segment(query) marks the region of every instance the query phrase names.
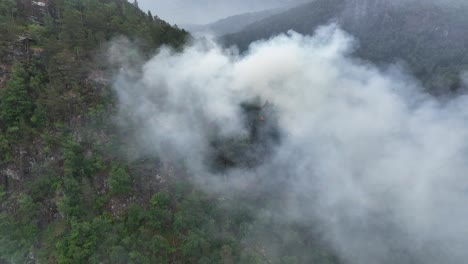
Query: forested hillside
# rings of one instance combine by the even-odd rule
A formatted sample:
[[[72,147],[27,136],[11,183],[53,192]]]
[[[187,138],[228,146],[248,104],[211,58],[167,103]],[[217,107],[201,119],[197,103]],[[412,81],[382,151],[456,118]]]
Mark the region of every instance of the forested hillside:
[[[287,226],[270,216],[255,218],[257,206],[273,202],[259,194],[245,194],[234,196],[206,194],[195,187],[187,179],[183,169],[173,164],[162,163],[160,158],[152,156],[145,157],[132,155],[132,128],[118,129],[114,118],[115,108],[115,96],[111,89],[112,77],[123,66],[110,63],[107,54],[112,41],[125,36],[143,56],[151,56],[163,43],[180,50],[188,34],[122,0],[46,0],[40,1],[18,0],[1,0],[0,5],[0,263],[264,263],[337,263],[336,257],[319,241],[319,234],[311,234],[304,225]],[[236,159],[231,149],[248,153],[253,140],[226,144],[218,142],[218,152],[214,168],[218,170],[248,161]],[[250,125],[254,130],[261,107],[245,105],[246,113],[252,116]],[[285,242],[276,232],[287,234],[291,239]]]
[[[198,264],[400,263],[466,263],[468,239],[466,209],[468,129],[467,99],[460,74],[468,69],[468,5],[462,0],[317,0],[255,22],[239,32],[224,37],[225,44],[239,44],[242,52],[255,40],[273,37],[245,53],[223,48],[209,38],[194,39],[187,32],[139,9],[137,1],[117,0],[0,0],[0,263],[151,263]],[[404,64],[422,82],[422,86],[406,74],[386,67],[393,62]],[[311,35],[319,26],[335,22],[343,31],[333,26],[322,27],[313,37],[296,34],[273,36],[291,29]],[[220,22],[223,30],[235,28],[232,21],[251,19],[242,15]],[[236,10],[236,3],[244,6],[253,1],[220,1],[220,10],[226,7]],[[194,6],[206,13],[211,1]],[[283,1],[271,0],[258,2],[278,4]],[[422,87],[444,98],[431,96]]]
[[[358,57],[377,63],[386,63],[402,62],[407,65],[411,72],[421,80],[431,93],[441,95],[461,89],[459,74],[468,69],[468,19],[466,15],[468,11],[468,5],[462,1],[422,1],[418,0],[406,1],[331,0],[316,0],[301,6],[251,24],[241,31],[224,37],[225,44],[235,44],[245,50],[249,44],[256,40],[268,38],[289,30],[293,30],[303,34],[312,34],[321,25],[328,23],[336,23],[357,39],[357,49],[355,53]]]

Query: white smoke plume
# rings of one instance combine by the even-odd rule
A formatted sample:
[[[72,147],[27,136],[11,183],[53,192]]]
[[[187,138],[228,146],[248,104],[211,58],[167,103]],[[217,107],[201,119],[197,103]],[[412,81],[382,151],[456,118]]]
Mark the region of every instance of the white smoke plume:
[[[292,32],[253,44],[244,56],[225,49],[210,41],[200,41],[179,52],[164,48],[136,73],[124,68],[113,86],[118,94],[122,116],[130,115],[143,150],[156,152],[162,158],[182,160],[196,182],[202,183],[208,191],[244,191],[259,183],[285,192],[284,200],[275,213],[278,217],[304,223],[317,221],[327,240],[345,263],[465,263],[468,259],[468,174],[468,98],[462,96],[442,102],[425,94],[418,83],[397,66],[379,69],[370,64],[350,57],[354,44],[353,39],[334,25],[320,28],[314,36],[303,36]],[[241,103],[256,97],[272,103],[277,112],[282,138],[269,157],[257,167],[231,169],[219,175],[208,168],[207,161],[210,157],[210,142],[213,137],[243,137],[248,133],[240,107]]]

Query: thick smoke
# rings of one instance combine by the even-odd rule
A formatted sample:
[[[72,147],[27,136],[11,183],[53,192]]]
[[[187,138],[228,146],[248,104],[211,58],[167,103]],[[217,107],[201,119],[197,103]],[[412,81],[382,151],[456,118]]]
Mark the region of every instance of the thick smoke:
[[[275,213],[278,217],[296,222],[317,222],[325,237],[345,263],[465,263],[468,258],[468,212],[465,207],[468,202],[468,99],[464,96],[442,102],[425,94],[418,83],[397,66],[379,69],[370,64],[350,57],[354,44],[353,39],[335,26],[331,25],[318,30],[314,37],[304,36],[292,32],[253,44],[244,56],[232,50],[226,50],[209,41],[200,41],[177,53],[165,47],[138,71],[123,68],[115,83],[121,106],[121,116],[128,118],[135,128],[142,151],[157,153],[162,158],[181,161],[197,182],[209,191],[220,192],[239,192],[259,187],[252,184],[260,184],[265,188],[283,190],[284,200]],[[245,137],[248,132],[240,105],[253,98],[271,102],[276,110],[282,138],[265,161],[252,168],[237,168],[217,173],[208,168],[212,138]]]

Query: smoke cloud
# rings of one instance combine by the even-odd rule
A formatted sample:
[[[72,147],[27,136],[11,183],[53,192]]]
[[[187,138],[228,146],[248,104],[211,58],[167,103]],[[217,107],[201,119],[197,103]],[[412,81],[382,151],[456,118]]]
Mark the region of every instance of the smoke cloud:
[[[275,216],[292,222],[317,223],[325,238],[345,263],[465,263],[468,258],[468,212],[465,207],[468,202],[468,100],[466,95],[442,101],[427,95],[422,87],[397,64],[382,69],[349,56],[355,44],[353,38],[334,25],[319,28],[314,36],[303,36],[292,32],[252,44],[248,52],[242,56],[233,49],[223,49],[211,40],[198,41],[178,53],[164,47],[139,70],[133,71],[129,65],[123,68],[114,85],[120,104],[120,117],[135,128],[141,152],[155,153],[168,161],[178,161],[185,166],[195,181],[208,191],[223,193],[264,189],[282,193],[281,205],[271,207]],[[256,98],[274,105],[281,137],[262,162],[253,167],[239,167],[220,172],[209,168],[213,138],[244,138],[249,134],[241,104]]]

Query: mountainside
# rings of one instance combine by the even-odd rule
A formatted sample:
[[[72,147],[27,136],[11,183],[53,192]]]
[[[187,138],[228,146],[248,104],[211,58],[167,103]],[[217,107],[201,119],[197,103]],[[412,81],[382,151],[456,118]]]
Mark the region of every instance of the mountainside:
[[[274,10],[231,17],[209,26],[220,32],[241,30],[223,37],[226,44],[239,44],[244,51],[251,42],[292,29],[310,35],[322,24],[336,23],[359,41],[353,55],[347,52],[348,35],[330,25],[311,38],[294,34],[278,36],[244,54],[228,50],[206,38],[195,40],[184,30],[171,25],[126,0],[0,0],[0,264],[72,263],[271,264],[366,264],[465,263],[468,255],[466,203],[468,131],[467,96],[455,96],[462,84],[458,73],[468,70],[468,4],[461,0],[450,0],[450,5],[434,0],[318,0],[281,12]],[[406,76],[383,70],[352,56],[367,59],[382,67],[392,62],[405,63],[433,94],[452,95],[442,100],[428,95]],[[293,4],[300,0],[229,1],[218,1],[235,11],[235,4],[256,6]],[[191,3],[207,13],[213,0]],[[182,0],[170,2],[182,6]]]
[[[0,2],[0,263],[246,263],[339,263],[332,251],[321,242],[320,236],[301,225],[287,225],[273,216],[256,217],[258,208],[250,205],[267,206],[272,200],[264,193],[219,194],[207,193],[192,183],[183,166],[151,153],[141,154],[136,139],[137,121],[133,112],[126,112],[128,120],[117,119],[117,96],[111,87],[116,75],[127,72],[138,76],[138,71],[132,73],[129,68],[137,69],[163,45],[171,46],[174,52],[180,51],[188,36],[186,32],[144,12],[125,0],[42,0],[5,0]],[[212,143],[212,170],[222,171],[232,167],[247,167],[258,163],[270,150],[266,143],[278,137],[274,132],[266,135],[267,122],[259,117],[270,119],[269,107],[255,102],[242,105],[250,132],[249,137],[233,140],[217,140]],[[284,242],[283,236],[300,237]]]
[[[6,0],[0,2],[0,263],[163,263],[170,257],[173,262],[184,259],[180,249],[174,250],[174,240],[183,241],[187,235],[161,234],[158,230],[170,222],[172,206],[162,190],[164,186],[155,179],[155,169],[167,181],[173,173],[169,168],[163,169],[153,161],[137,161],[130,163],[124,158],[129,149],[124,147],[111,119],[114,101],[110,86],[113,74],[122,66],[117,63],[108,63],[107,51],[113,39],[125,36],[144,54],[150,54],[163,44],[179,47],[186,41],[187,33],[141,11],[126,1],[114,0],[67,1],[57,0],[46,1]],[[187,218],[179,217],[179,225],[185,225]],[[183,208],[177,212],[188,214]],[[195,205],[190,205],[191,210],[197,210]],[[181,184],[178,189],[188,190]],[[142,208],[152,208],[150,213]],[[181,249],[183,243],[177,242]],[[120,152],[118,146],[125,150]]]
[[[468,19],[466,15],[468,8],[466,3],[455,1],[448,3],[441,1],[420,1],[340,0],[316,0],[307,4],[270,17],[247,26],[240,32],[224,36],[223,39],[226,44],[237,44],[244,50],[253,41],[267,38],[292,29],[303,34],[312,34],[318,26],[329,23],[334,22],[355,37],[359,41],[356,53],[359,57],[378,63],[387,63],[401,60],[405,61],[414,74],[429,88],[432,93],[438,94],[456,90],[461,87],[459,73],[468,69]]]

